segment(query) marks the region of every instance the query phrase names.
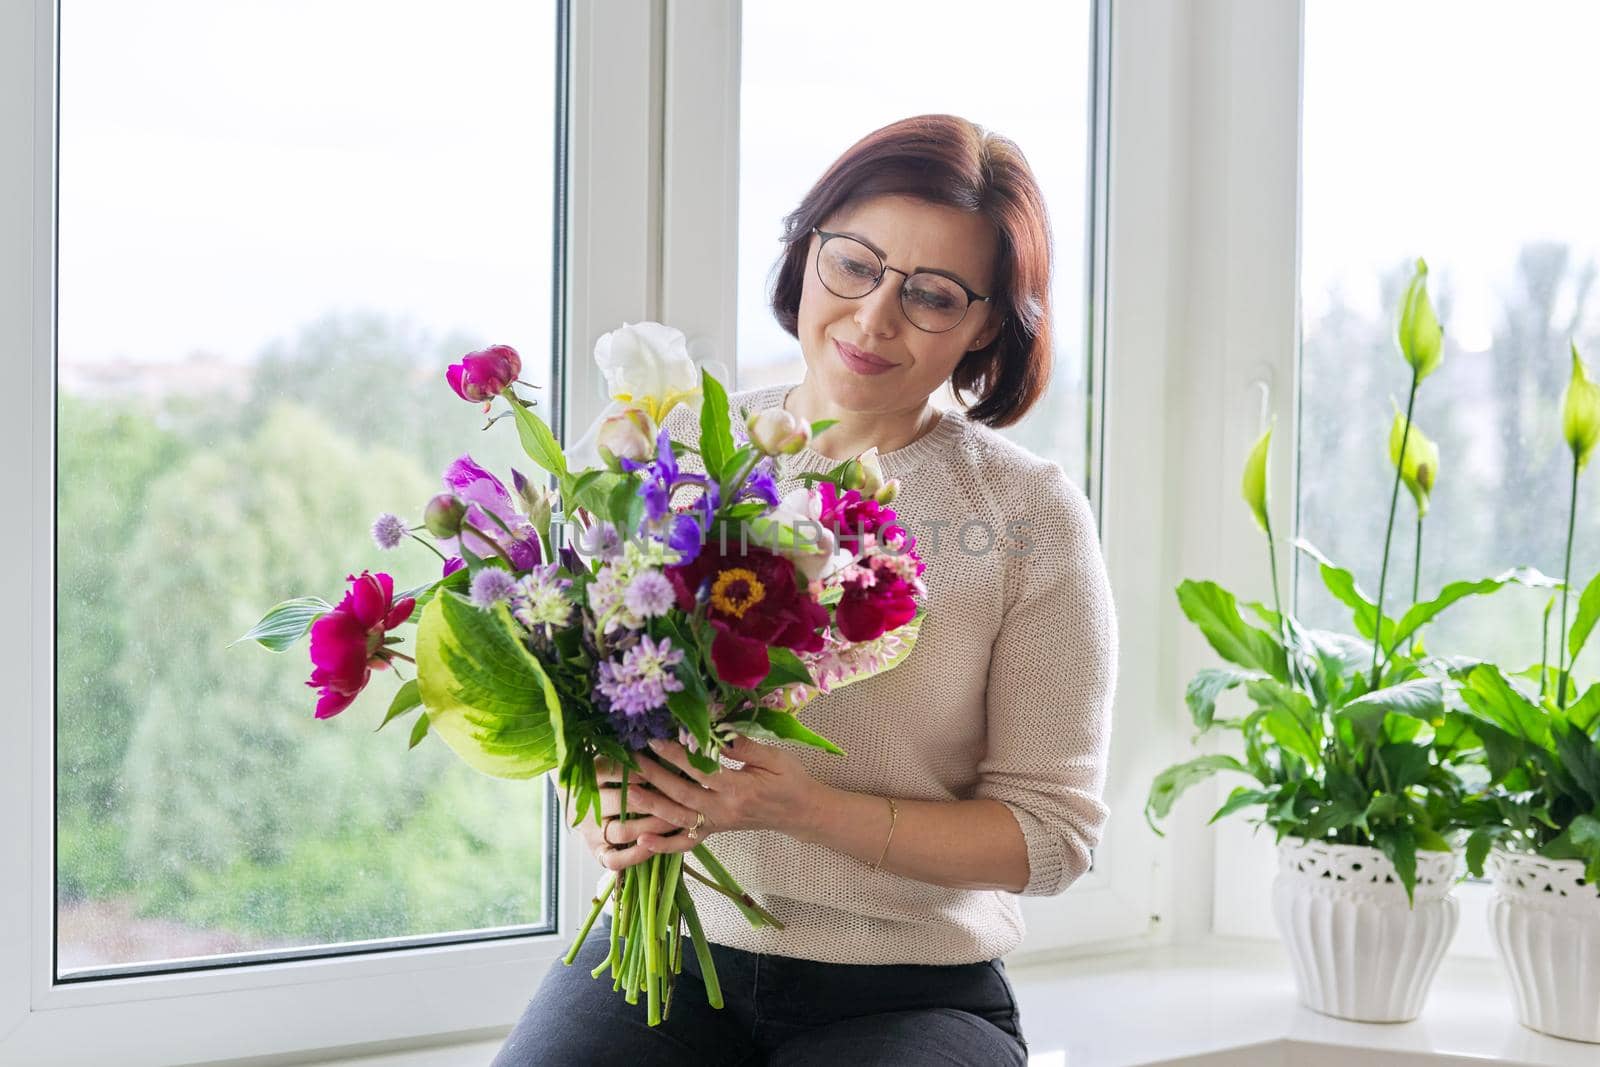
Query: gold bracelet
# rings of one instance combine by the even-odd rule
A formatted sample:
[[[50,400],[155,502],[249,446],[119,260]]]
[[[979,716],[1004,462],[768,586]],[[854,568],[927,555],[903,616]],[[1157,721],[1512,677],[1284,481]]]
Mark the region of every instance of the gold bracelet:
[[[893,798],[887,798],[891,813],[891,825],[878,861],[873,864],[871,869],[875,871],[880,869],[883,860],[886,856],[897,818],[897,808]]]

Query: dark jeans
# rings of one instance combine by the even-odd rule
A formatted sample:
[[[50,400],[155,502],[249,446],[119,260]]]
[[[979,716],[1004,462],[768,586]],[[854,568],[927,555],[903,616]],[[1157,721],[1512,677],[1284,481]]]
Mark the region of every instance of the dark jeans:
[[[647,1026],[644,995],[632,1006],[613,988],[609,967],[597,980],[589,974],[605,958],[610,936],[609,915],[597,921],[572,966],[556,958],[517,1025],[493,1061],[492,1067],[543,1065],[614,1067],[773,1065],[847,1067],[947,1065],[998,1067],[1027,1063],[1014,993],[1001,960],[949,966],[831,964],[710,945],[725,1004],[721,1010],[708,1005],[696,955],[686,938],[668,1018],[655,1028]]]

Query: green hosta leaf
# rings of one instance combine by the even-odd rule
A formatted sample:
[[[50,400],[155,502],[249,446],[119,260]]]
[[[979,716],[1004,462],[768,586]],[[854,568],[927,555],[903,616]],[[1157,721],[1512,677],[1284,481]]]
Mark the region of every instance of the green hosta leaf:
[[[1360,588],[1351,572],[1332,562],[1307,540],[1299,539],[1294,543],[1296,548],[1317,562],[1325,585],[1333,596],[1352,610],[1355,624],[1362,637],[1372,641],[1376,633],[1377,606]],[[1394,620],[1385,616],[1383,640],[1385,647],[1392,647],[1391,634],[1395,625]]]
[[[798,742],[842,756],[846,754],[843,749],[801,724],[794,714],[766,708],[759,708],[755,711],[754,720],[777,737]]]
[[[1533,568],[1515,568],[1494,577],[1471,581],[1458,581],[1446,585],[1434,599],[1411,606],[1401,618],[1393,635],[1387,642],[1388,647],[1397,647],[1419,629],[1430,622],[1450,606],[1463,598],[1491,594],[1511,584],[1534,588],[1549,588],[1560,585],[1559,580],[1545,575]]]
[[[1510,737],[1545,750],[1551,747],[1549,724],[1545,712],[1515,689],[1493,664],[1483,664],[1471,670],[1460,692],[1462,699],[1473,713],[1501,730]]]
[[[1267,713],[1264,722],[1266,730],[1278,744],[1298,756],[1313,769],[1321,766],[1322,721],[1305,695],[1273,681],[1256,681],[1246,686],[1250,698]]]
[[[1268,678],[1263,672],[1229,667],[1203,669],[1197,673],[1187,686],[1185,698],[1196,726],[1202,731],[1210,728],[1214,720],[1216,702],[1221,693],[1248,682]]]
[[[1433,680],[1417,679],[1370,692],[1354,699],[1336,711],[1335,715],[1348,719],[1354,728],[1356,735],[1375,745],[1381,736],[1384,720],[1391,713],[1413,717],[1430,723],[1443,715],[1443,696],[1440,684]]]
[[[700,428],[701,434],[699,446],[707,474],[720,480],[724,476],[725,468],[734,453],[728,399],[722,383],[702,368],[701,375],[703,397],[700,415]]]
[[[333,610],[333,605],[317,596],[305,596],[285,601],[275,606],[248,632],[229,644],[229,648],[243,641],[254,640],[273,652],[285,652],[306,634],[317,618]]]
[[[1191,787],[1211,777],[1219,771],[1226,770],[1249,773],[1234,757],[1224,754],[1212,754],[1202,756],[1168,768],[1157,775],[1152,784],[1145,808],[1146,821],[1158,835],[1164,836],[1156,825],[1155,820],[1166,817],[1177,799]]]
[[[411,733],[408,743],[408,749],[414,748],[428,735],[430,722],[428,714],[424,711],[420,713]]]
[[[566,457],[550,429],[543,419],[521,403],[507,397],[515,420],[519,438],[526,454],[543,469],[564,480],[568,478],[568,467]]]
[[[1214,582],[1185,580],[1176,588],[1180,605],[1185,614],[1201,631],[1216,652],[1225,659],[1240,666],[1262,671],[1283,682],[1288,681],[1286,653],[1273,635],[1245,623],[1240,615],[1234,596]]]
[[[560,765],[564,754],[560,734],[559,695],[540,664],[517,637],[517,627],[503,601],[490,612],[481,611],[454,592],[437,598],[425,611],[416,639],[417,676],[432,728],[470,767],[495,777],[517,779],[534,777]]]
[[[381,729],[387,723],[421,704],[420,689],[417,680],[413,678],[405,682],[396,693],[384,718],[377,729]]]

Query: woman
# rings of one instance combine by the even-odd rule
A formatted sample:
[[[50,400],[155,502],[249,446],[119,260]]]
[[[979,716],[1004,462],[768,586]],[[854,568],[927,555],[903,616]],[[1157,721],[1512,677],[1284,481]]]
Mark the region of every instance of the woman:
[[[928,612],[913,652],[893,670],[815,699],[801,717],[848,755],[743,739],[716,775],[693,772],[676,743],[654,742],[629,786],[629,821],[618,820],[620,769],[607,768],[603,825],[586,820],[580,832],[601,863],[613,871],[712,838],[717,857],[785,926],[756,929],[722,896],[690,883],[717,965],[726,1007],[710,1009],[691,952],[661,1027],[589,973],[605,954],[610,932],[602,918],[572,967],[556,962],[494,1064],[1025,1064],[1027,1056],[1014,997],[1001,960],[1024,936],[1017,895],[1057,895],[1087,870],[1107,815],[1103,800],[1117,649],[1114,610],[1089,504],[1061,470],[993,432],[1020,419],[1045,391],[1050,369],[1048,224],[1040,190],[1016,145],[951,115],[908,118],[868,135],[831,166],[789,218],[771,303],[780,323],[799,340],[806,364],[803,382],[734,394],[734,412],[781,408],[804,420],[839,420],[784,465],[780,491],[801,483],[795,478],[876,446],[884,475],[902,484],[894,505],[927,565]],[[929,398],[948,381],[970,406],[941,414]],[[673,436],[694,439],[691,421],[681,418]]]

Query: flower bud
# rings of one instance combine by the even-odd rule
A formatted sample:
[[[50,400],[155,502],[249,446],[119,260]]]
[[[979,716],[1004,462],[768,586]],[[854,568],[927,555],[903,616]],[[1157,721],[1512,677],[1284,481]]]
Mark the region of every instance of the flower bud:
[[[492,400],[517,379],[521,371],[521,361],[517,352],[510,346],[497,345],[467,354],[460,363],[450,365],[447,371],[447,380],[456,393],[465,400],[477,403]]]
[[[859,490],[865,483],[865,474],[862,464],[859,459],[850,459],[844,465],[839,482],[840,487],[846,490]]]
[[[1396,338],[1398,347],[1405,360],[1414,370],[1415,379],[1419,382],[1439,366],[1442,361],[1443,332],[1435,313],[1427,291],[1427,265],[1420,257],[1416,262],[1415,272],[1403,296],[1397,328]]]
[[[873,496],[880,505],[890,505],[897,496],[900,486],[899,479],[888,479]]]
[[[1267,492],[1267,466],[1272,430],[1270,425],[1252,448],[1245,465],[1242,483],[1242,495],[1263,531],[1270,531]]]
[[[747,420],[746,426],[751,444],[761,453],[768,456],[797,453],[809,443],[811,436],[810,425],[788,411],[779,408],[771,408],[753,413]]]
[[[863,482],[859,489],[864,497],[874,497],[885,485],[884,474],[879,460],[877,448],[873,447],[862,453],[859,459],[863,474]]]
[[[455,495],[447,492],[436,495],[427,504],[424,514],[424,523],[430,534],[438,538],[445,539],[459,536],[462,523],[466,513],[466,505]]]
[[[1426,437],[1413,419],[1407,432],[1404,415],[1392,400],[1395,411],[1388,442],[1390,462],[1398,468],[1403,482],[1415,501],[1420,515],[1427,515],[1430,494],[1439,470],[1440,455],[1437,445]],[[1404,463],[1401,458],[1402,439],[1404,442]]]
[[[548,527],[557,497],[548,487],[532,483],[514,467],[512,471],[515,490],[531,523],[537,530],[544,531]]]
[[[1563,400],[1563,434],[1580,470],[1585,465],[1600,435],[1600,388],[1587,377],[1585,366],[1573,341],[1571,345],[1572,365],[1571,378]]]
[[[654,455],[656,448],[656,428],[648,413],[638,408],[628,407],[601,420],[596,437],[596,448],[610,469],[620,470],[620,460],[626,459],[636,463],[645,462]]]

